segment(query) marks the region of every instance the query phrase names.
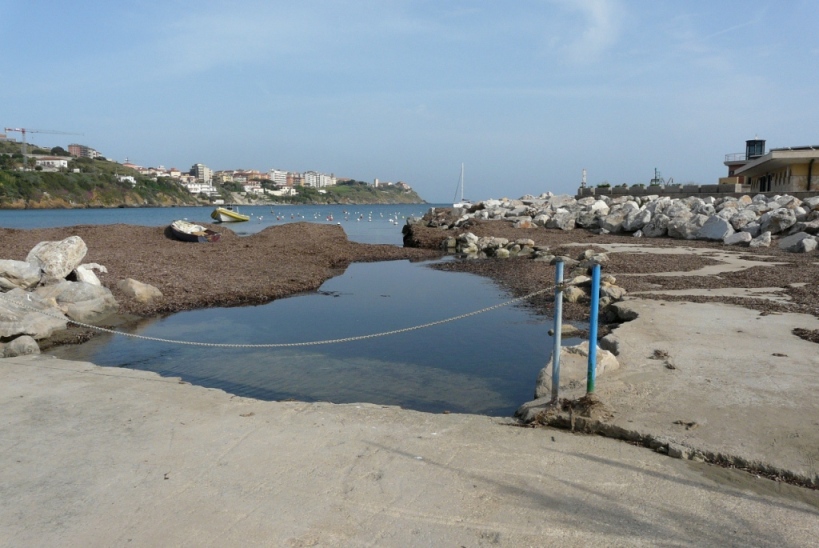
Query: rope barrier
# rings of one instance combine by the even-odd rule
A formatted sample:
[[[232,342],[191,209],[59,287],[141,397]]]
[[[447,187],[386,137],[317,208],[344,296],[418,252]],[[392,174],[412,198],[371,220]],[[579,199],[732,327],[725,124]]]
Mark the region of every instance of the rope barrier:
[[[24,302],[9,298],[4,294],[0,293],[0,298],[21,308],[27,309],[61,321],[66,321],[77,326],[115,335],[120,335],[140,340],[181,345],[226,348],[279,348],[313,346],[357,341],[376,338],[410,332],[464,319],[520,302],[553,290],[556,286],[551,286],[524,296],[468,313],[411,327],[358,336],[326,340],[289,343],[238,344],[230,343],[215,343],[191,341],[184,341],[134,334],[96,326],[72,320],[63,316],[58,316],[28,305]]]

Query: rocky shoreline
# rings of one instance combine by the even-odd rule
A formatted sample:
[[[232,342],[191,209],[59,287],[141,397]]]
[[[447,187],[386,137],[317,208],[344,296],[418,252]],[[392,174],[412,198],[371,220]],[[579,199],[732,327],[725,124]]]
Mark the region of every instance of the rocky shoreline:
[[[631,235],[522,226],[514,219],[482,219],[449,210],[431,211],[424,220],[407,224],[404,247],[350,243],[339,226],[305,223],[283,224],[243,238],[222,227],[223,239],[216,245],[179,242],[170,238],[164,227],[88,226],[31,230],[0,229],[0,258],[22,262],[43,242],[60,242],[71,237],[81,238],[88,248],[82,259],[118,303],[118,314],[102,322],[109,324],[195,308],[257,304],[300,292],[311,291],[352,262],[404,259],[421,260],[436,258],[451,249],[470,259],[435,264],[435,268],[471,272],[494,279],[518,297],[554,284],[554,259],[569,259],[569,276],[581,275],[587,261],[604,263],[604,273],[617,294],[629,296],[625,307],[614,306],[614,316],[602,316],[614,329],[612,337],[604,326],[600,331],[604,345],[625,365],[607,368],[600,389],[611,409],[594,409],[582,424],[593,432],[593,423],[626,439],[639,438],[656,451],[673,453],[677,457],[731,463],[759,471],[766,470],[814,487],[819,477],[798,460],[816,448],[808,422],[818,420],[810,400],[795,409],[778,405],[790,393],[785,385],[762,410],[766,418],[762,427],[742,419],[758,408],[747,404],[760,398],[755,377],[784,366],[806,371],[819,333],[819,291],[815,282],[819,266],[810,252],[795,253],[777,245],[769,247],[739,247],[715,241],[635,238]],[[784,425],[797,432],[788,454],[769,453],[763,440]],[[651,398],[633,399],[635,390],[653,394],[666,385],[675,415],[654,419],[659,403]],[[564,301],[564,318],[583,322],[588,316],[587,295]],[[157,288],[162,297],[140,301],[121,283],[128,277]],[[701,393],[704,377],[712,394],[710,407],[693,409],[682,403],[693,386]],[[48,338],[47,344],[78,342],[90,334],[70,329]],[[527,304],[540,313],[551,314],[553,295],[544,293]],[[710,419],[712,426],[692,434],[667,433],[677,424],[704,424]],[[717,426],[726,420],[737,432],[729,452],[722,452],[725,434]],[[735,417],[724,415],[725,394],[737,394]],[[728,316],[700,332],[697,325],[716,319],[720,313]],[[526,409],[530,419],[539,419],[537,400]],[[538,389],[539,396],[549,392],[545,376]],[[794,411],[808,418],[804,425],[792,417]],[[747,378],[749,385],[740,389],[732,384]],[[548,424],[560,424],[567,419],[559,415]],[[654,319],[633,322],[634,314]],[[577,389],[577,380],[570,378],[568,388]],[[667,383],[666,375],[673,375],[676,385]],[[786,235],[780,234],[771,239],[774,244]],[[38,269],[38,283],[47,269]],[[746,440],[754,440],[753,447],[745,448]],[[777,373],[787,379],[788,368]]]
[[[421,260],[439,257],[440,251],[350,242],[340,226],[305,223],[292,223],[268,228],[256,234],[240,237],[224,225],[217,228],[223,235],[218,244],[197,244],[173,240],[166,227],[146,227],[126,225],[81,226],[30,230],[0,229],[0,260],[26,263],[31,251],[42,242],[58,242],[73,237],[80,238],[87,250],[80,261],[105,266],[105,272],[97,272],[101,287],[109,291],[117,304],[116,312],[96,319],[92,323],[111,327],[137,319],[193,309],[221,306],[237,306],[262,304],[278,298],[315,290],[326,280],[338,273],[351,263],[406,259]],[[81,342],[93,334],[89,330],[73,327],[47,336],[40,344],[44,347],[55,344]],[[130,295],[120,282],[129,278],[154,287],[162,294],[161,298],[139,300]],[[39,276],[34,285],[40,284]]]
[[[584,252],[604,252],[604,245],[639,243],[632,233],[593,229],[580,230],[549,228],[541,222],[546,210],[560,216],[562,211],[571,211],[579,219],[586,210],[595,211],[598,221],[636,211],[667,210],[684,202],[701,208],[703,200],[644,199],[638,209],[623,204],[635,203],[627,197],[615,198],[608,210],[587,201],[566,197],[545,196],[537,199],[525,197],[517,201],[491,201],[479,203],[468,212],[450,209],[431,209],[422,220],[410,220],[404,228],[405,248],[349,242],[340,226],[294,223],[269,228],[257,234],[240,237],[224,226],[218,229],[224,234],[219,245],[193,245],[171,239],[166,227],[144,227],[124,225],[72,227],[30,230],[0,229],[0,260],[25,261],[30,250],[43,241],[57,241],[76,235],[88,245],[85,262],[104,266],[108,270],[98,274],[101,285],[109,290],[118,304],[117,313],[103,323],[116,326],[131,319],[205,307],[253,305],[314,289],[352,262],[405,259],[424,260],[455,252],[469,259],[433,265],[437,269],[468,272],[492,278],[517,297],[534,292],[554,282],[554,257],[572,261]],[[678,240],[662,236],[650,239],[652,246],[669,247],[669,254],[648,257],[638,253],[618,253],[608,258],[604,270],[627,292],[691,289],[712,290],[729,287],[784,287],[788,302],[703,294],[683,297],[646,294],[643,298],[731,303],[772,312],[797,312],[819,315],[819,289],[813,284],[803,283],[819,273],[810,253],[792,253],[792,247],[742,247],[742,252],[765,261],[782,261],[782,268],[755,267],[718,276],[657,277],[652,272],[695,271],[714,263],[714,259],[691,253],[671,252],[681,246],[689,248],[726,249],[726,244],[709,240]],[[759,217],[778,211],[776,219],[793,218],[788,232],[810,230],[819,217],[817,210],[805,211],[805,203],[781,196],[765,204],[791,206],[770,209]],[[118,284],[127,277],[157,288],[163,297],[142,302],[126,295]],[[753,211],[762,211],[762,199],[726,200],[713,208],[745,220],[750,214],[734,211],[734,203],[747,203]],[[564,314],[567,320],[583,321],[588,315],[586,303],[565,301]],[[53,336],[45,345],[84,340],[91,333],[74,327],[67,332]],[[540,295],[527,303],[540,313],[551,314],[553,295]],[[783,227],[772,239],[776,244],[787,236]],[[770,215],[761,225],[769,229],[773,227]],[[524,211],[534,215],[527,220],[520,217]]]
[[[721,202],[696,198],[680,199],[641,197],[639,207],[631,197],[575,199],[569,196],[544,195],[538,198],[524,197],[519,200],[493,200],[477,204],[468,210],[432,209],[421,219],[415,220],[404,228],[405,246],[433,249],[437,247],[468,259],[433,266],[440,269],[468,272],[489,277],[502,284],[516,297],[530,293],[554,281],[553,260],[542,261],[542,255],[575,257],[585,248],[603,252],[608,245],[634,245],[634,251],[612,254],[603,270],[613,275],[627,292],[694,289],[702,290],[703,294],[684,296],[644,294],[641,298],[729,303],[773,313],[795,312],[819,316],[819,286],[811,282],[819,273],[814,254],[808,251],[819,217],[819,199],[803,202],[790,196],[726,199]],[[682,212],[678,218],[704,226],[710,218],[735,220],[744,234],[761,236],[773,230],[770,246],[756,246],[731,240],[727,243],[710,238],[688,239],[663,236],[648,238],[632,225],[633,233],[622,228],[612,231],[599,227],[605,218],[612,227],[615,216],[622,222],[630,213],[673,208]],[[678,252],[687,249],[731,250],[763,262],[783,263],[774,268],[759,266],[715,276],[656,276],[652,274],[667,272],[692,272],[714,264],[716,259],[692,253]],[[464,251],[452,243],[469,234],[493,247],[500,241],[511,247],[529,239],[531,249],[542,253],[511,254],[511,260],[501,258],[486,249]],[[782,287],[787,300],[775,301],[722,295],[710,297],[706,292],[731,287],[757,288]],[[564,316],[571,321],[588,318],[587,307],[564,302]],[[542,296],[532,299],[532,305],[541,312],[551,314],[552,297]],[[751,214],[737,212],[738,204],[750,204],[747,208],[763,221],[740,226]],[[641,244],[668,249],[668,254],[646,255],[638,252]],[[689,212],[706,204],[716,210],[712,217]],[[561,227],[544,220],[549,212],[566,222]],[[583,215],[593,228],[584,228],[577,222]],[[592,224],[588,211],[595,211]],[[611,203],[607,210],[599,204]],[[692,229],[688,235],[700,234]]]

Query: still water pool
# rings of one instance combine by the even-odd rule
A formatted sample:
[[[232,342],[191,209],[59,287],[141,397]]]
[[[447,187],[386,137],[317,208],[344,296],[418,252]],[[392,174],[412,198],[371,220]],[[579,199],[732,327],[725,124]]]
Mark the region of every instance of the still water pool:
[[[509,306],[462,320],[412,332],[354,342],[287,348],[238,349],[188,346],[143,341],[120,336],[101,336],[83,345],[54,349],[49,353],[68,359],[88,360],[100,365],[144,369],[244,396],[274,400],[291,398],[304,401],[369,402],[434,412],[448,411],[507,416],[532,397],[537,374],[551,354],[552,342],[547,333],[552,321],[517,306]],[[342,274],[326,282],[317,293],[278,300],[263,306],[198,310],[145,321],[134,332],[160,338],[217,343],[265,344],[316,341],[377,333],[437,321],[507,301],[509,296],[489,280],[468,274],[436,271],[424,263],[396,262],[353,264]],[[257,206],[241,207],[253,220],[228,226],[241,235],[255,233],[269,226],[299,221],[340,224],[353,242],[402,245],[401,226],[407,216],[421,216],[432,204],[377,205]],[[181,218],[207,222],[212,207],[0,211],[0,227],[28,228],[121,223],[157,227]]]
[[[238,395],[270,400],[328,401],[337,403],[370,402],[432,412],[452,411],[507,416],[532,397],[537,374],[551,355],[550,320],[515,304],[442,325],[395,335],[351,342],[302,347],[237,349],[187,346],[138,340],[122,336],[103,336],[83,345],[55,349],[52,353],[61,358],[87,360],[99,365],[135,368],[181,378],[194,384],[222,389]],[[424,263],[395,261],[350,265],[343,274],[324,283],[318,293],[291,297],[260,306],[198,310],[147,321],[134,331],[139,334],[176,340],[248,344],[291,343],[343,338],[405,328],[467,313],[509,300],[508,295],[487,279],[467,274],[437,271]]]

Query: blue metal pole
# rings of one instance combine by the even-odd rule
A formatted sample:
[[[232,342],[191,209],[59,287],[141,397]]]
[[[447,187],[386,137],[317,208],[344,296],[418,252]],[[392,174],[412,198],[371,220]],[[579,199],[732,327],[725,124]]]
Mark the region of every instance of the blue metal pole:
[[[591,294],[590,315],[589,342],[588,365],[587,388],[587,394],[593,393],[595,389],[596,365],[598,322],[599,296],[600,294],[600,264],[594,264],[592,272]]]
[[[554,309],[554,324],[552,370],[552,388],[551,395],[553,404],[557,404],[559,396],[560,362],[560,357],[562,330],[562,317],[563,283],[564,261],[556,262]]]

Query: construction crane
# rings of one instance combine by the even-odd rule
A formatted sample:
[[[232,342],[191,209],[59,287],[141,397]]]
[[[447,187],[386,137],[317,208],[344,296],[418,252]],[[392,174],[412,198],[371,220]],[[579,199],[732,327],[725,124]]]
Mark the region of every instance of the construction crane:
[[[9,132],[18,132],[22,134],[22,155],[25,157],[27,153],[27,147],[26,134],[29,133],[60,134],[63,135],[81,135],[83,134],[59,131],[49,130],[42,130],[22,128],[4,128],[4,131]]]

